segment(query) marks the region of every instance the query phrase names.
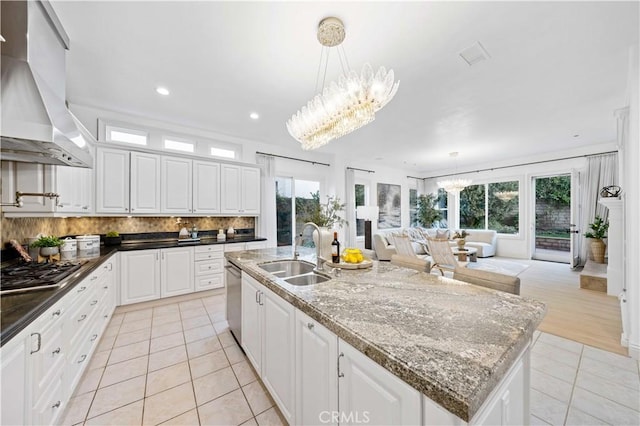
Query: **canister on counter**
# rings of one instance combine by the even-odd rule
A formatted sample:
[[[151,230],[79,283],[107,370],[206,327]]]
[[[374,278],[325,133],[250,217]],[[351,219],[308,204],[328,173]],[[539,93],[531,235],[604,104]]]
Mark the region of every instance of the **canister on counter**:
[[[63,240],[63,244],[60,248],[61,260],[69,260],[76,259],[78,253],[77,246],[77,240],[74,238],[68,237]]]

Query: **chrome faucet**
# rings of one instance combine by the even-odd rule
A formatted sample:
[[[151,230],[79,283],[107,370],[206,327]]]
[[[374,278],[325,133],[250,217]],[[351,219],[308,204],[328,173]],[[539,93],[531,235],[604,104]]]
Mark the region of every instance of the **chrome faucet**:
[[[316,246],[316,266],[315,270],[321,272],[323,271],[323,267],[326,260],[321,257],[322,235],[320,229],[314,222],[309,222],[304,224],[302,231],[303,233],[306,228],[310,226],[316,230],[318,234],[318,240]]]
[[[293,254],[294,260],[298,260],[299,255],[298,248],[302,243],[302,232],[300,235],[295,237],[294,239],[293,250]]]

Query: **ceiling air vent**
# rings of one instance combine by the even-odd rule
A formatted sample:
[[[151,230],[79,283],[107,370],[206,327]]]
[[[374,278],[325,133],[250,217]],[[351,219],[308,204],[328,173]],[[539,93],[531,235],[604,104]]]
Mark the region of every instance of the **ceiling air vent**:
[[[469,47],[463,50],[459,53],[460,57],[470,66],[474,65],[490,58],[490,56],[486,50],[479,41]]]

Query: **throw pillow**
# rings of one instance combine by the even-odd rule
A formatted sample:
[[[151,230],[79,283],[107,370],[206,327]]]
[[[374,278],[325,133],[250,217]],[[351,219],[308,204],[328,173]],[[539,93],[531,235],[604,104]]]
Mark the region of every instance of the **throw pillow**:
[[[448,240],[449,238],[449,230],[441,230],[437,229],[436,232],[435,239],[442,240]]]

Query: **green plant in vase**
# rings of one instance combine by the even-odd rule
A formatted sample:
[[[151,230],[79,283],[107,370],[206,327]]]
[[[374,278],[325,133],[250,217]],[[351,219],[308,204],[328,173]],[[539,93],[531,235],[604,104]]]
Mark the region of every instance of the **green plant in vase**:
[[[110,231],[105,234],[105,236],[104,241],[105,245],[118,245],[120,244],[122,240],[120,234],[116,231]]]
[[[48,236],[42,236],[32,243],[31,242],[30,247],[35,248],[40,248],[39,252],[41,256],[49,256],[57,254],[59,252],[59,248],[64,242],[59,238],[55,236],[52,235]]]
[[[604,263],[604,257],[606,245],[603,240],[607,235],[607,232],[609,227],[609,223],[604,221],[600,216],[596,216],[593,221],[589,226],[590,230],[584,234],[585,238],[589,238],[593,240],[590,243],[593,260],[597,263]]]

